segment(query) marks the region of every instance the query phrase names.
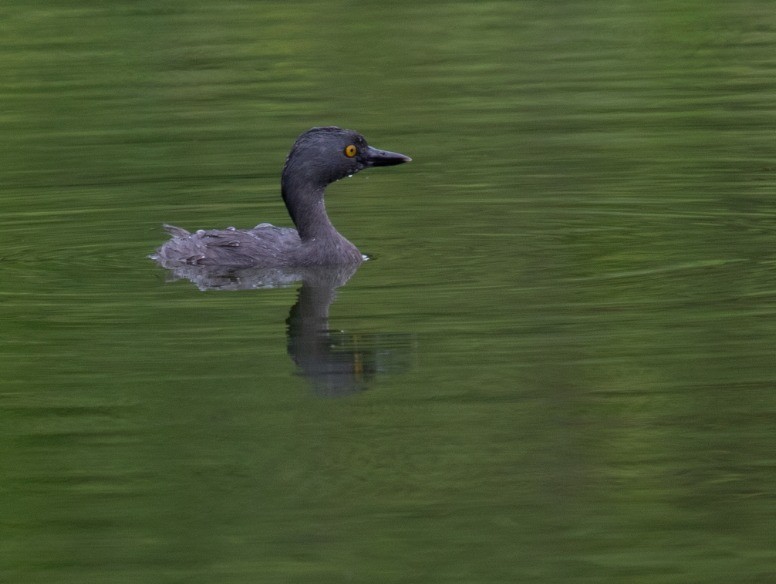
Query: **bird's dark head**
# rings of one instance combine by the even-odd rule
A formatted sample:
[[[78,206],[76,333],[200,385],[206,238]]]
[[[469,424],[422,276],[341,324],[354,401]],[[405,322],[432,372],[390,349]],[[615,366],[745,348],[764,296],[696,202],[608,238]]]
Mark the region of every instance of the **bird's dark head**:
[[[356,131],[332,127],[314,127],[299,136],[286,160],[282,178],[284,189],[291,182],[301,181],[315,187],[324,187],[328,184],[372,166],[391,166],[411,161],[411,158],[399,153],[381,150],[369,146],[364,137]]]

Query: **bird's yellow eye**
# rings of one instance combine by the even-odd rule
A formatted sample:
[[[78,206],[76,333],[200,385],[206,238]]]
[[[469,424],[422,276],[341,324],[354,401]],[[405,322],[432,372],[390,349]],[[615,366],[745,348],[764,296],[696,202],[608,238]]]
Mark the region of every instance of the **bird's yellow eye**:
[[[352,158],[356,156],[357,152],[357,149],[353,144],[349,145],[344,149],[344,153],[347,157]]]

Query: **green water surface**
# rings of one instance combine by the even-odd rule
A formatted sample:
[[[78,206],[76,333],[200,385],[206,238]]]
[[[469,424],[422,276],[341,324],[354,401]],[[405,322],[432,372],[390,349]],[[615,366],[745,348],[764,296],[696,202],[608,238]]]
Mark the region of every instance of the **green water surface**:
[[[0,16],[0,581],[12,583],[452,583],[773,583],[776,566],[776,12],[769,0],[430,2],[3,1]],[[208,291],[166,272],[145,257],[164,241],[162,222],[190,228],[290,224],[279,196],[279,172],[295,136],[313,125],[357,128],[376,146],[412,155],[411,165],[369,170],[329,188],[327,206],[336,227],[371,257],[337,293],[306,296],[295,287]],[[329,312],[325,337],[307,333],[304,307]]]

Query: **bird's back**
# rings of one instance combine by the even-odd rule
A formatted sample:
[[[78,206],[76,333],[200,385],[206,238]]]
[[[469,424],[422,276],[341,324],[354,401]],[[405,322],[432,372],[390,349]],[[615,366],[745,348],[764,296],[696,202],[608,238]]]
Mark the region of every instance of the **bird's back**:
[[[291,264],[296,256],[295,251],[300,249],[302,243],[296,229],[276,227],[265,223],[248,230],[240,230],[233,228],[210,230],[199,230],[193,233],[175,226],[165,225],[165,229],[172,235],[171,239],[161,246],[152,257],[167,268],[185,265],[214,265],[237,268],[258,267],[277,267]]]

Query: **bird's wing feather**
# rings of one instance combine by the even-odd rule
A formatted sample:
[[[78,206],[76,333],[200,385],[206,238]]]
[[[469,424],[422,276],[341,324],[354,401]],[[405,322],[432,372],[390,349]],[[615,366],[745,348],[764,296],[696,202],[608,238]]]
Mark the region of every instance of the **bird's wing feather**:
[[[156,258],[166,265],[214,265],[238,267],[248,267],[259,266],[263,263],[270,263],[276,258],[288,255],[289,251],[298,248],[301,242],[295,229],[275,227],[268,224],[262,224],[250,230],[239,230],[232,228],[221,230],[200,230],[193,233],[178,227],[165,225],[165,228],[173,237],[157,250]]]

